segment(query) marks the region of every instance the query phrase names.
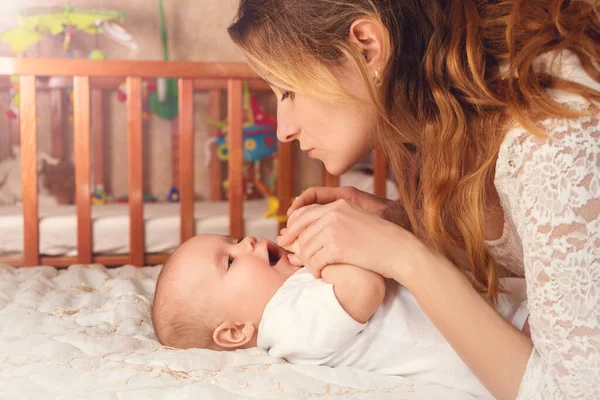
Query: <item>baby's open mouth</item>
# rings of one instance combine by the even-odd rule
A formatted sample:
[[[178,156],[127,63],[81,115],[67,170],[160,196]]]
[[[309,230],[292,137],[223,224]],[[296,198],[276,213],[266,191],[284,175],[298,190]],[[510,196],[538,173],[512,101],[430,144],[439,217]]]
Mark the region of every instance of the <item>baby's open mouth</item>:
[[[281,258],[282,257],[282,253],[279,248],[275,245],[269,242],[267,245],[268,256],[269,262],[271,266],[275,266]]]

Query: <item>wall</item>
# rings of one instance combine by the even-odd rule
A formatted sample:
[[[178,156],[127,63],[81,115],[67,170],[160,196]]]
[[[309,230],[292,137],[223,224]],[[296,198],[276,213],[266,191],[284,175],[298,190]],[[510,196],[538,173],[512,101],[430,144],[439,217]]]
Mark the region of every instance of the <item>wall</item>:
[[[170,60],[240,62],[244,60],[226,34],[226,28],[234,15],[238,0],[164,0],[168,28]],[[140,51],[134,52],[101,36],[95,38],[89,35],[84,35],[74,38],[74,57],[85,57],[94,46],[96,40],[108,59],[162,59],[157,2],[153,0],[72,0],[71,6],[121,10],[125,13],[125,25],[135,38]],[[116,196],[127,193],[127,180],[125,175],[127,159],[126,144],[126,122],[125,105],[117,101],[115,93],[106,92],[105,98],[106,105],[104,115],[108,145],[110,149],[107,153],[107,172],[111,191]],[[165,196],[171,185],[171,142],[169,122],[154,117],[145,124],[146,157],[147,190],[152,194],[159,197]],[[196,179],[195,190],[200,197],[208,196],[208,176],[202,160],[204,144],[207,138],[206,111],[208,107],[207,95],[197,94],[195,100],[196,141],[195,145],[196,157],[195,169]],[[0,2],[0,32],[17,25],[17,10],[30,7],[62,7],[66,3],[61,0],[21,0],[12,2],[4,1]],[[50,152],[50,130],[49,99],[42,93],[39,97],[38,113],[40,117],[38,124],[39,149]],[[63,57],[60,40],[48,38],[31,48],[25,56],[30,57]],[[320,183],[321,165],[299,154],[303,170],[300,186],[304,187]],[[7,154],[8,123],[1,117],[0,128],[0,160]],[[67,123],[66,131],[69,154],[72,154],[72,125]],[[0,56],[13,56],[8,46],[0,42]],[[273,95],[264,100],[273,108]],[[1,103],[0,110],[4,112],[6,105]],[[6,99],[6,92],[1,97]]]

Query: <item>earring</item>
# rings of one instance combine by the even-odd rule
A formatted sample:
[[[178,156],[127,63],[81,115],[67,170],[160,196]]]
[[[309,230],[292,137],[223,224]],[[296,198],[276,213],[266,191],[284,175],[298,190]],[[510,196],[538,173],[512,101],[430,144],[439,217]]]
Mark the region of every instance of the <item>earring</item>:
[[[383,82],[383,80],[380,72],[380,68],[377,68],[375,71],[374,84],[377,88],[380,88],[382,86]]]

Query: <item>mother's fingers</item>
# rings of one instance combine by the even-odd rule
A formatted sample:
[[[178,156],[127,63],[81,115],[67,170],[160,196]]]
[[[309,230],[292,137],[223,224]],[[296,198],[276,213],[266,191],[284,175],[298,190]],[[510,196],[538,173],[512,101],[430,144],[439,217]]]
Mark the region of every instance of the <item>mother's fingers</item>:
[[[296,210],[288,217],[286,226],[288,227],[294,224],[298,217],[307,211],[315,208],[322,207],[322,205],[318,204],[311,204],[306,206],[305,206]]]
[[[287,228],[281,231],[281,235],[277,240],[277,244],[280,246],[286,246],[294,242],[305,228],[323,216],[331,209],[331,205],[318,205],[314,204],[303,208],[296,211],[288,221]]]
[[[308,268],[315,278],[321,278],[321,271],[329,263],[325,263],[326,257],[330,253],[323,250],[328,243],[328,238],[325,231],[327,224],[325,218],[317,221],[302,232],[298,240],[300,243],[300,255],[303,262],[304,266]]]
[[[311,187],[296,198],[288,210],[287,215],[289,216],[297,210],[305,206],[313,204],[321,204],[321,205],[330,203],[340,198],[339,188],[323,187]]]

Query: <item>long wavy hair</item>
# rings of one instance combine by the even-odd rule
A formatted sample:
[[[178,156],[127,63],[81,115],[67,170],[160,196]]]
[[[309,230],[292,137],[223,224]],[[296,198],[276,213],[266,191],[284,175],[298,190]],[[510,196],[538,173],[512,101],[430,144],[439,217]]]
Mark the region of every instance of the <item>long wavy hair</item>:
[[[397,179],[401,202],[407,215],[407,228],[449,258],[466,273],[474,287],[494,299],[500,291],[498,266],[485,247],[484,228],[485,215],[494,193],[493,180],[498,151],[507,131],[518,123],[533,133],[544,135],[537,122],[550,117],[576,118],[582,114],[558,104],[548,94],[547,89],[560,89],[581,95],[593,103],[600,101],[600,92],[535,69],[535,62],[540,56],[568,50],[575,55],[588,75],[600,83],[600,23],[597,0],[318,0],[241,0],[236,19],[228,30],[230,36],[243,52],[250,65],[261,75],[280,88],[331,101],[341,102],[351,100],[333,76],[332,67],[349,64],[362,76],[378,112],[377,143],[385,149]],[[351,23],[360,18],[369,18],[381,24],[386,34],[384,51],[389,55],[381,88],[375,86],[362,54],[348,39]],[[411,170],[416,172],[418,184],[412,184]]]

